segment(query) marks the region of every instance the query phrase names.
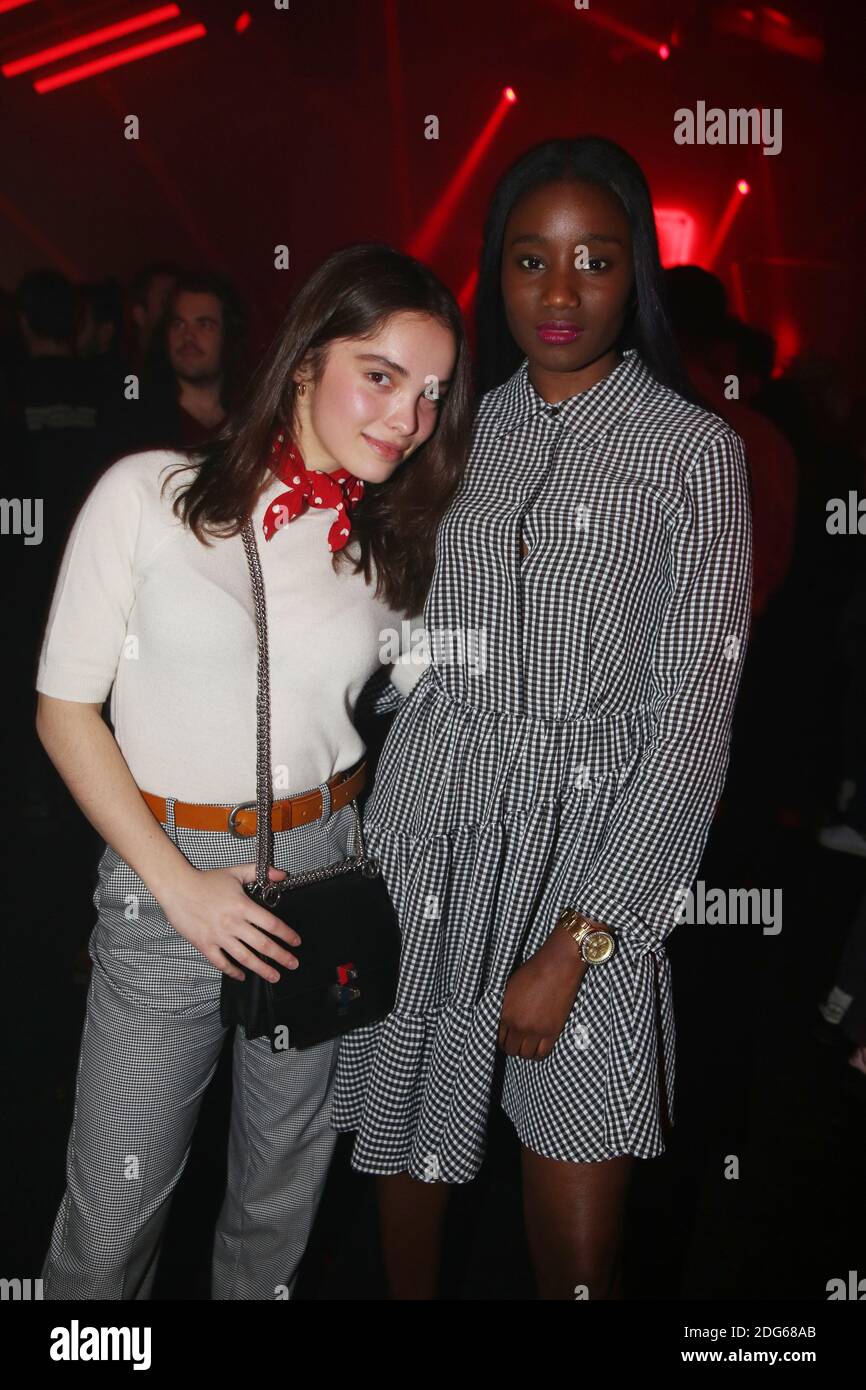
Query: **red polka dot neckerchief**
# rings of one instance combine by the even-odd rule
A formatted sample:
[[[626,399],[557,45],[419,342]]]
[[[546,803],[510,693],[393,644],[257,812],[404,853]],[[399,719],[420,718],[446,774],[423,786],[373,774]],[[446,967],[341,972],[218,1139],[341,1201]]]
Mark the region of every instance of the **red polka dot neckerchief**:
[[[338,514],[328,533],[328,548],[333,551],[341,550],[348,542],[351,530],[351,512],[353,505],[363,498],[365,483],[343,467],[330,472],[307,469],[297,445],[283,431],[274,436],[268,463],[276,475],[288,488],[268,504],[263,521],[263,529],[266,541],[310,506],[335,509]]]

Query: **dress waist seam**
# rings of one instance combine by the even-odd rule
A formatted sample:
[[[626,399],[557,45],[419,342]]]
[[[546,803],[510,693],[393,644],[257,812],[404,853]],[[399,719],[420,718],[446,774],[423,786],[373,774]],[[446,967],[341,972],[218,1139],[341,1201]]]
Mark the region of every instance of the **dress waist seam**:
[[[490,708],[456,698],[433,680],[427,688],[460,711],[475,716],[488,716],[492,719],[503,719],[522,724],[536,725],[554,730],[585,729],[605,729],[616,728],[633,722],[652,723],[653,715],[649,705],[639,706],[634,709],[611,714],[585,718],[554,719],[521,711]]]

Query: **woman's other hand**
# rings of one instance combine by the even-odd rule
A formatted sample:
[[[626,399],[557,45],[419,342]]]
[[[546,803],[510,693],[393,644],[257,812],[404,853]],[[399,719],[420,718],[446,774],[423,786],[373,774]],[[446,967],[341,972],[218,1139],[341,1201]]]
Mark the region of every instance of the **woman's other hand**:
[[[509,1055],[541,1060],[552,1050],[572,1009],[577,992],[587,967],[579,948],[565,931],[555,928],[538,951],[511,975],[504,995],[498,1038],[499,1046]]]

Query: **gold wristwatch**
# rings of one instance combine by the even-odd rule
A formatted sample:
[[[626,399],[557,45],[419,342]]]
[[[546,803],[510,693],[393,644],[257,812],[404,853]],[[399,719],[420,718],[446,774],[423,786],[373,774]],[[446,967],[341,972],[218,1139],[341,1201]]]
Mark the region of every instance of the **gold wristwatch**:
[[[592,965],[603,963],[608,960],[614,951],[615,943],[613,935],[607,930],[590,921],[572,908],[566,908],[560,914],[557,920],[557,925],[565,929],[580,949],[583,960]]]

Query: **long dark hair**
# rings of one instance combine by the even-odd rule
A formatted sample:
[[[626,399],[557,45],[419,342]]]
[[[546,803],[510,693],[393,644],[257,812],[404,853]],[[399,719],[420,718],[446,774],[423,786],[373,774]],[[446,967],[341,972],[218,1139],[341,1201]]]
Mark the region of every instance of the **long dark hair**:
[[[568,179],[589,182],[610,190],[623,205],[631,227],[634,270],[634,293],[618,347],[635,347],[656,379],[687,396],[691,396],[665,308],[665,290],[649,187],[639,165],[624,149],[612,141],[595,135],[576,138],[548,140],[530,149],[510,167],[495,188],[486,219],[480,265],[477,301],[477,374],[479,391],[486,391],[502,383],[519,367],[524,355],[511,335],[506,321],[500,281],[505,224],[514,205],[525,193],[549,182]]]
[[[336,340],[370,338],[397,312],[427,313],[454,334],[456,358],[449,389],[442,396],[437,427],[432,436],[383,484],[366,483],[363,499],[353,508],[351,545],[333,555],[334,568],[348,562],[370,582],[372,563],[376,569],[376,592],[393,610],[413,614],[421,610],[434,569],[436,528],[461,478],[466,459],[472,412],[471,370],[462,318],[452,294],[425,265],[387,245],[359,243],[331,254],[298,291],[267,353],[253,375],[245,401],[212,440],[187,452],[201,459],[194,481],[175,498],[174,509],[203,544],[205,527],[222,536],[234,536],[250,516],[264,487],[273,477],[268,464],[268,451],[277,427],[293,432],[295,401],[293,375],[303,361],[314,382],[321,378],[330,344]],[[346,553],[358,539],[361,555],[355,559]]]

